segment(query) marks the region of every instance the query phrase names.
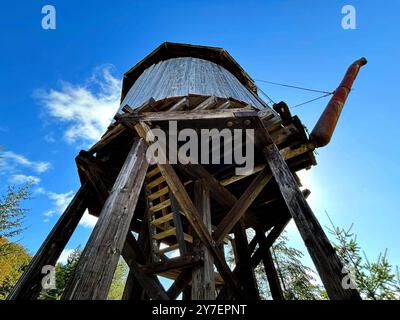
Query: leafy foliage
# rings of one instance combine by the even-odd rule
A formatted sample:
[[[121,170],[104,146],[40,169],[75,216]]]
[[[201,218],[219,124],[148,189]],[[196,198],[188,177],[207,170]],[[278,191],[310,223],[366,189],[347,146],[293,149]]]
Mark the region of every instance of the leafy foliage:
[[[400,279],[398,266],[395,271],[387,258],[387,251],[380,253],[375,262],[371,262],[366,255],[361,249],[357,241],[357,236],[351,231],[353,224],[347,229],[336,227],[330,219],[332,227],[329,231],[334,237],[334,247],[339,257],[346,268],[350,272],[352,280],[364,299],[377,300],[388,300],[399,299],[400,295]]]
[[[322,288],[316,283],[316,279],[314,278],[315,272],[310,268],[304,265],[301,260],[303,256],[302,252],[287,245],[288,239],[284,231],[272,247],[272,251],[274,260],[284,293],[285,299],[292,300],[314,300],[322,298],[321,292]]]
[[[79,247],[78,247],[69,255],[65,264],[59,263],[55,266],[56,285],[56,289],[46,290],[42,290],[39,299],[46,300],[58,300],[60,299],[70,277],[74,271],[77,264],[81,255],[81,251]]]
[[[42,290],[39,299],[46,300],[57,300],[61,299],[61,297],[70,278],[74,271],[82,253],[79,247],[78,247],[69,255],[65,264],[59,263],[57,264],[55,269],[56,279],[56,289],[46,290]],[[122,296],[124,288],[127,272],[127,266],[121,259],[117,266],[112,282],[108,297],[109,300],[120,300]]]
[[[115,272],[114,275],[110,289],[108,296],[108,300],[121,300],[123,293],[127,276],[128,271],[128,267],[125,262],[121,259],[118,264]]]
[[[0,238],[11,238],[16,236],[22,233],[25,229],[23,226],[24,218],[25,220],[27,210],[21,207],[21,202],[30,198],[31,193],[30,192],[31,184],[28,183],[23,186],[18,188],[11,186],[9,187],[5,196],[0,197]],[[5,241],[0,247],[0,256],[6,255],[11,246],[11,242]]]
[[[0,256],[0,300],[4,300],[10,292],[13,287],[18,280],[21,275],[31,259],[31,257],[27,251],[26,248],[19,244],[15,243],[10,243],[5,237],[0,237],[0,247],[7,247],[7,252]]]

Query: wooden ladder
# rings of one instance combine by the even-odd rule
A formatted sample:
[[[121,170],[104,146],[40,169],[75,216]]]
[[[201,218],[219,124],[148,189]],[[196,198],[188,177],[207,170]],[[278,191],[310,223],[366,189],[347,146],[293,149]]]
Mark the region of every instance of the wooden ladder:
[[[157,256],[157,260],[162,258],[165,253],[178,249],[179,249],[181,254],[186,251],[184,247],[186,242],[190,243],[194,242],[192,236],[182,231],[182,218],[184,218],[183,212],[178,209],[174,201],[171,197],[168,186],[158,167],[155,165],[150,167],[146,175],[145,187],[149,210],[150,219],[149,220],[149,226],[151,237],[150,241],[153,249],[153,253]],[[172,236],[176,236],[176,243],[170,244],[166,244],[164,240]],[[162,244],[166,245],[165,247],[161,247]],[[185,185],[186,185],[191,182],[186,182]]]

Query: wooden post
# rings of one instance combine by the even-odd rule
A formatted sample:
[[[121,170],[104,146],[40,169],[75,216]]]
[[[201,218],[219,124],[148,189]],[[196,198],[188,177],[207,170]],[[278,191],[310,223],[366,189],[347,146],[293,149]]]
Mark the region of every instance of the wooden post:
[[[242,283],[246,294],[246,299],[251,300],[259,300],[259,295],[257,283],[255,276],[254,271],[251,264],[251,260],[245,226],[242,219],[235,225],[234,230],[235,239],[234,240],[236,249],[236,253],[239,259],[237,264],[241,262],[241,266],[238,270],[239,275],[239,279],[243,279]]]
[[[128,275],[127,280],[125,284],[122,300],[141,300],[146,297],[146,296],[142,287],[135,277],[134,270],[130,269]],[[142,222],[141,227],[138,238],[138,243],[139,247],[141,247],[144,254],[147,258],[144,263],[151,260],[149,256],[151,252],[150,244],[148,239],[149,235],[149,231],[147,221],[147,212],[145,212]],[[128,232],[127,243],[130,237]]]
[[[324,285],[330,299],[347,300],[361,300],[360,296],[357,290],[351,289],[344,289],[342,285],[342,279],[346,275],[343,271],[343,266],[336,254],[330,242],[308,204],[298,186],[289,168],[276,147],[260,119],[255,118],[256,135],[259,140],[260,145],[272,173],[278,185],[280,191],[288,209],[295,222]]]
[[[117,178],[109,197],[107,199],[102,210],[98,221],[91,235],[79,261],[75,271],[67,286],[63,295],[63,299],[79,300],[83,299],[106,299],[111,283],[129,228],[148,166],[145,156],[146,145],[142,139],[134,143]]]
[[[192,289],[191,300],[215,300],[215,280],[213,262],[213,258],[212,256],[205,246],[196,235],[194,235],[193,244],[193,254],[202,256],[203,260],[203,263],[197,263],[192,270]],[[209,191],[201,180],[196,180],[194,186],[194,203],[205,225],[210,233],[212,229],[210,205],[210,196]]]
[[[269,286],[272,297],[275,300],[284,300],[284,296],[279,280],[278,276],[271,254],[267,239],[263,232],[256,232],[256,236],[259,240],[260,247],[263,252],[262,258],[264,266],[265,273],[266,273]]]
[[[30,263],[27,269],[21,277],[7,298],[10,300],[33,300],[37,298],[42,288],[41,281],[44,276],[41,272],[43,267],[47,265],[55,266],[58,259],[69,240],[72,234],[76,228],[83,214],[87,207],[87,198],[89,194],[89,188],[86,183],[80,187],[80,188],[60,218],[55,225],[38,251]]]

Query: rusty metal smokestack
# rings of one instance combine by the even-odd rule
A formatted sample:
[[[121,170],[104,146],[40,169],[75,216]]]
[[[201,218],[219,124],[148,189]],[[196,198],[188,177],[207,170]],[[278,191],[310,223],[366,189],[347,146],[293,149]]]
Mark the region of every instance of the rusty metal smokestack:
[[[311,133],[310,139],[315,145],[315,147],[321,147],[325,146],[329,143],[334,131],[345,102],[351,90],[354,81],[359,71],[359,69],[367,63],[366,58],[361,58],[353,63],[348,69],[342,81],[330,100]]]

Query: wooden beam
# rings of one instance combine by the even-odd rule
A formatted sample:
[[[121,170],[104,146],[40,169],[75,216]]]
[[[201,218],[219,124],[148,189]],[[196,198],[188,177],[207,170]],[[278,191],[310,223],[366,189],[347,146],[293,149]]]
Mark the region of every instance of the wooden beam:
[[[221,255],[216,244],[215,243],[203,222],[196,208],[192,202],[182,183],[174,170],[170,164],[158,164],[161,173],[165,178],[170,190],[174,195],[182,210],[185,214],[186,218],[193,228],[193,230],[210,251],[214,257],[215,265],[226,283],[230,286],[235,293],[236,296],[241,297],[241,290],[238,281],[233,276],[225,260]],[[150,128],[144,123],[142,122],[134,126],[140,137],[144,138],[148,143],[154,140]]]
[[[93,154],[99,151],[108,145],[122,134],[126,129],[122,124],[117,124],[106,132],[97,143],[96,143],[87,151],[91,154]]]
[[[115,120],[123,122],[134,123],[141,121],[146,122],[171,121],[176,121],[181,120],[185,121],[194,120],[201,120],[224,119],[232,119],[238,117],[254,116],[258,113],[252,109],[238,108],[233,109],[217,110],[182,111],[176,111],[154,112],[133,113],[123,114],[116,115]]]
[[[233,206],[230,210],[225,216],[214,231],[213,236],[214,239],[217,244],[221,243],[226,235],[231,231],[233,227],[240,219],[248,209],[252,203],[259,194],[270,180],[272,176],[268,169],[265,169],[258,174],[258,175],[249,186],[239,199],[239,200],[235,202]]]
[[[263,257],[264,251],[270,248],[289,222],[291,218],[292,217],[284,217],[281,222],[274,226],[272,230],[270,231],[266,237],[266,240],[259,243],[259,247],[258,248],[254,253],[251,259],[251,262],[253,266],[253,268],[256,268],[261,261]],[[258,228],[257,232],[259,233],[263,233],[265,232]]]
[[[211,96],[209,97],[193,109],[192,111],[196,111],[209,109],[212,106],[217,103],[217,98],[215,96]]]
[[[192,291],[191,296],[192,300],[215,300],[215,289],[214,266],[213,257],[201,240],[194,235],[193,250],[193,255],[202,257],[203,263],[200,263],[194,266],[192,270]],[[194,203],[209,233],[211,233],[212,229],[211,217],[210,198],[209,190],[204,183],[204,181],[196,180],[194,186]]]
[[[229,101],[226,101],[216,108],[216,109],[221,110],[223,110],[231,108],[232,104],[231,101],[227,100]]]
[[[135,275],[136,278],[138,282],[139,282],[151,299],[156,300],[169,300],[169,298],[165,292],[156,280],[142,271],[136,262],[137,261],[132,261],[130,265],[130,267]]]
[[[189,99],[186,97],[184,97],[171,107],[168,111],[168,112],[173,111],[180,111],[188,108],[189,106]]]
[[[171,206],[174,224],[176,229],[176,236],[179,247],[180,254],[182,255],[186,253],[187,249],[186,245],[185,238],[181,216],[181,210],[173,194],[172,195],[171,191],[169,196],[171,201]]]
[[[42,273],[42,268],[47,265],[55,266],[57,261],[82,217],[87,207],[87,199],[91,188],[85,183],[80,188],[74,197],[41,246],[31,261],[27,269],[20,278],[7,298],[9,300],[33,300],[37,298],[42,288],[41,281],[44,276]]]
[[[178,269],[191,267],[194,263],[199,261],[201,257],[195,257],[191,254],[183,254],[183,255],[158,262],[151,263],[141,266],[140,269],[143,272],[147,274],[157,274],[174,269]]]
[[[168,297],[172,300],[176,299],[178,296],[191,280],[192,276],[192,270],[190,269],[184,269],[175,280],[173,284],[170,287],[167,292]]]
[[[128,275],[127,280],[125,284],[122,300],[143,300],[146,296],[142,287],[135,277],[134,271],[130,268]],[[147,222],[143,220],[141,226],[138,236],[138,245],[141,249],[145,258],[145,259],[140,261],[143,263],[149,262],[150,249],[149,240],[148,241],[149,233],[148,226]],[[128,232],[127,238],[124,249],[127,245],[133,247],[132,243],[134,238],[131,232]],[[128,257],[123,255],[124,259]],[[146,219],[146,217],[143,218]]]
[[[145,155],[146,145],[142,139],[134,143],[117,178],[109,197],[104,205],[98,221],[91,235],[78,263],[75,271],[66,288],[62,298],[74,300],[87,299],[106,299],[117,264],[126,239],[131,221],[143,183],[148,166]]]
[[[234,241],[237,255],[238,259],[238,264],[240,262],[242,267],[238,269],[239,278],[245,280],[242,283],[248,300],[259,300],[259,295],[257,283],[255,276],[254,271],[251,264],[251,260],[248,242],[246,233],[246,229],[242,219],[234,226],[234,233],[235,237]]]
[[[259,139],[259,145],[263,151],[266,160],[277,183],[280,191],[288,209],[296,224],[319,274],[327,292],[328,296],[332,299],[349,300],[360,300],[360,296],[357,290],[349,289],[344,289],[342,285],[343,273],[342,274],[343,266],[336,254],[330,242],[297,185],[296,181],[286,163],[279,152],[261,121],[257,118],[254,118],[255,132]]]

